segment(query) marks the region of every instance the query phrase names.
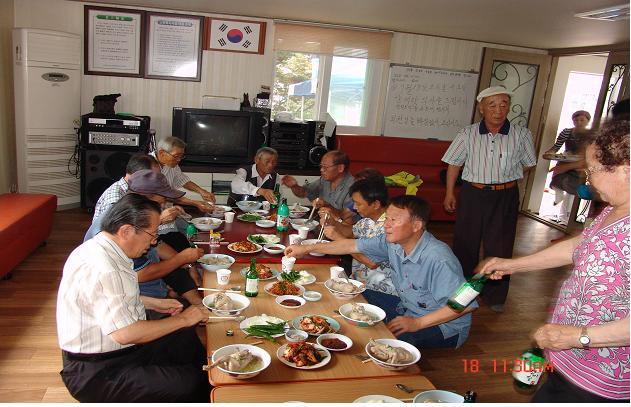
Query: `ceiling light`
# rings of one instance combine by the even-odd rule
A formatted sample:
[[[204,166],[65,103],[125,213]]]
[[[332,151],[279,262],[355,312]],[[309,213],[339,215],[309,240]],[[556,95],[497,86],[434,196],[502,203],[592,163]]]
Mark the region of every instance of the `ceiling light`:
[[[617,21],[625,19],[629,19],[629,4],[625,4],[616,6],[580,13],[574,14],[575,17],[608,21]]]

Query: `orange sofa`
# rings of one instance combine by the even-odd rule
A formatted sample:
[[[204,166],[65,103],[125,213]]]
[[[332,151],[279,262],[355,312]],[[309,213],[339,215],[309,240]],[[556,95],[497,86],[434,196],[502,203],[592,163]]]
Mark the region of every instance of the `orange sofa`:
[[[447,164],[443,163],[441,159],[451,142],[447,141],[417,139],[394,137],[388,137],[357,135],[337,135],[338,148],[342,150],[348,154],[351,162],[350,167],[352,175],[364,168],[370,167],[380,171],[386,176],[405,171],[414,175],[419,175],[423,182],[416,195],[426,200],[431,205],[431,219],[441,221],[455,221],[455,215],[448,213],[444,210],[443,203],[446,187],[441,181],[440,172],[447,169]],[[405,188],[389,187],[389,197],[405,194]]]
[[[10,278],[10,271],[38,247],[44,243],[51,233],[54,213],[57,206],[57,199],[56,195],[42,194],[9,193],[0,195],[0,260],[0,278]]]

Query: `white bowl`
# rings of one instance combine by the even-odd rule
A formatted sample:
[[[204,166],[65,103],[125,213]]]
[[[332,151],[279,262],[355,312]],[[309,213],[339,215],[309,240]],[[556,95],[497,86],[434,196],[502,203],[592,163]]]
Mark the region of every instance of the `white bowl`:
[[[231,256],[222,254],[206,254],[199,258],[198,262],[206,271],[216,271],[220,269],[228,269],[235,263],[235,259]],[[206,264],[202,261],[207,259],[223,259],[223,264]]]
[[[271,243],[263,246],[263,248],[267,253],[272,254],[278,254],[283,253],[286,247],[283,245],[278,243],[272,244]],[[274,249],[272,248],[277,248],[276,247],[280,249]]]
[[[432,399],[435,403],[437,401],[445,403],[464,403],[464,397],[458,394],[452,392],[441,390],[430,390],[419,393],[415,396],[412,403],[425,403]]]
[[[314,291],[305,291],[307,292],[303,293],[303,298],[308,301],[314,301],[312,302],[318,301],[322,298],[322,294],[320,292]]]
[[[320,243],[329,243],[330,241],[324,239],[320,240],[316,239],[306,239],[301,242],[301,245],[310,245]],[[313,256],[323,256],[326,255],[318,252],[317,252],[310,252],[309,254]]]
[[[299,308],[305,304],[306,300],[300,296],[288,295],[277,296],[275,302],[282,307],[290,309],[294,309]],[[281,304],[281,303],[286,300],[293,300],[297,301],[301,304],[296,306],[292,306]]]
[[[308,227],[310,231],[314,230],[319,224],[319,222],[315,220],[312,220],[307,222],[307,219],[291,219],[290,223],[293,229],[295,229],[297,232],[299,227],[304,226]]]
[[[384,395],[367,395],[358,398],[353,401],[353,403],[403,403],[398,399],[390,396]]]
[[[392,339],[375,339],[375,342],[386,345],[403,348],[409,352],[413,355],[413,360],[407,363],[401,364],[394,364],[385,362],[378,359],[373,356],[369,350],[368,351],[370,342],[365,345],[365,350],[368,355],[376,365],[385,369],[390,370],[402,370],[410,366],[416,364],[420,360],[421,354],[419,350],[414,346],[406,342],[400,340]]]
[[[224,218],[225,213],[227,212],[231,212],[232,210],[233,209],[229,206],[221,205],[215,205],[212,213],[211,214],[212,217],[217,218]]]
[[[371,304],[365,303],[356,303],[356,305],[362,306],[366,312],[376,317],[372,322],[361,321],[350,318],[349,314],[350,314],[353,304],[349,303],[343,305],[339,307],[338,311],[350,324],[361,327],[368,327],[373,326],[384,319],[385,319],[386,315],[385,311],[379,307]]]
[[[236,308],[229,310],[219,310],[214,307],[214,302],[215,298],[218,293],[214,293],[204,297],[203,300],[203,304],[215,314],[219,316],[234,316],[238,315],[245,309],[249,307],[250,303],[249,298],[243,295],[236,293],[229,292],[225,292],[226,295],[232,299],[236,306]]]
[[[350,299],[355,297],[365,291],[366,287],[362,282],[348,278],[348,282],[352,284],[358,288],[357,292],[350,293],[346,293],[341,291],[335,290],[331,288],[331,284],[333,281],[340,282],[347,282],[347,279],[336,278],[338,279],[330,279],[325,282],[325,286],[333,296],[337,298],[344,299]]]
[[[333,333],[323,334],[317,337],[316,342],[323,347],[331,351],[343,351],[348,349],[352,347],[353,341],[348,337],[344,335]],[[336,349],[325,346],[322,341],[326,339],[338,339],[345,343],[346,347],[342,349]]]
[[[276,222],[274,221],[263,219],[255,222],[256,226],[262,227],[264,228],[268,228],[276,226]]]
[[[221,366],[217,366],[218,369],[223,372],[236,379],[248,379],[257,375],[267,368],[271,363],[271,357],[267,351],[259,347],[247,344],[234,344],[222,347],[218,349],[212,354],[211,361],[213,363],[221,357],[235,353],[239,351],[247,349],[252,354],[260,358],[262,362],[262,367],[251,372],[233,372],[223,368]]]
[[[308,333],[302,330],[296,329],[290,329],[286,332],[285,333],[285,337],[288,342],[294,342],[292,343],[302,342],[306,341],[308,338]]]
[[[198,230],[204,231],[208,231],[213,230],[217,228],[221,225],[222,221],[221,219],[210,217],[199,217],[197,218],[193,218],[191,221],[195,226]]]
[[[236,204],[238,208],[245,212],[250,212],[258,209],[262,207],[262,202],[256,201],[237,201]]]

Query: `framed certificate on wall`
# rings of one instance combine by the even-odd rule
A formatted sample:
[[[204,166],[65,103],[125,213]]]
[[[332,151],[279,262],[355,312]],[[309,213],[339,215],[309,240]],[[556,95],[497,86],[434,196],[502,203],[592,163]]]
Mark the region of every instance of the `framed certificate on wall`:
[[[144,56],[142,52],[143,40],[144,12],[139,10],[86,6],[84,10],[84,72],[89,75],[106,75],[139,77],[143,75],[144,63]]]
[[[201,80],[201,63],[204,16],[199,16],[147,12],[147,26],[145,78],[197,81]]]
[[[266,22],[225,19],[218,19],[207,17],[208,20],[206,34],[206,39],[207,49],[212,50],[258,54],[263,54],[265,47]]]

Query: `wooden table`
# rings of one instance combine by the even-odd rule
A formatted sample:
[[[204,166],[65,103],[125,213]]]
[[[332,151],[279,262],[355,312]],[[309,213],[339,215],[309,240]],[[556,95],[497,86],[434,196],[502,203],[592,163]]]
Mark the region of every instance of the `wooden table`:
[[[245,380],[237,380],[213,368],[209,373],[209,381],[214,386],[225,386],[255,384],[310,382],[325,380],[342,380],[393,377],[418,376],[420,371],[417,365],[412,365],[404,370],[394,371],[384,369],[371,362],[362,364],[353,354],[365,353],[365,346],[370,338],[395,338],[384,324],[380,323],[372,327],[362,328],[351,325],[340,316],[336,316],[341,326],[341,333],[351,338],[354,344],[351,349],[341,352],[332,352],[332,361],[322,368],[311,370],[298,370],[285,365],[277,358],[276,353],[279,347],[286,342],[285,337],[277,338],[278,344],[266,340],[260,346],[271,355],[272,362],[268,368],[253,378]],[[298,309],[286,309],[275,303],[275,298],[263,290],[264,282],[260,282],[260,291],[258,296],[252,299],[252,303],[242,314],[248,317],[265,314],[289,320],[301,315],[310,314],[322,314],[333,317],[333,311],[349,301],[365,302],[361,295],[351,300],[344,300],[333,297],[324,286],[323,282],[330,277],[329,267],[333,264],[306,264],[299,259],[294,270],[306,270],[317,277],[317,282],[307,286],[306,290],[314,290],[322,293],[323,297],[320,301],[307,303]],[[239,329],[239,323],[232,321],[211,322],[207,326],[207,349],[210,358],[214,350],[229,344],[252,343],[256,339],[246,338],[246,334]],[[236,263],[231,267],[232,272],[230,286],[237,285],[245,286],[245,282],[239,270],[247,265]],[[216,287],[216,275],[211,272],[204,272],[204,287]],[[235,332],[233,337],[226,336],[226,329],[231,329]],[[310,337],[309,342],[315,342],[315,337]],[[279,266],[271,264],[272,269]]]
[[[253,403],[274,403],[292,401],[299,401],[311,403],[349,403],[362,396],[371,395],[386,395],[407,401],[411,401],[414,396],[422,391],[435,389],[431,382],[423,376],[399,376],[373,379],[356,379],[295,383],[288,385],[283,383],[273,384],[248,384],[240,386],[227,386],[215,387],[211,392],[211,402],[225,403],[230,402]],[[396,388],[396,383],[402,383],[415,391],[410,394]]]

